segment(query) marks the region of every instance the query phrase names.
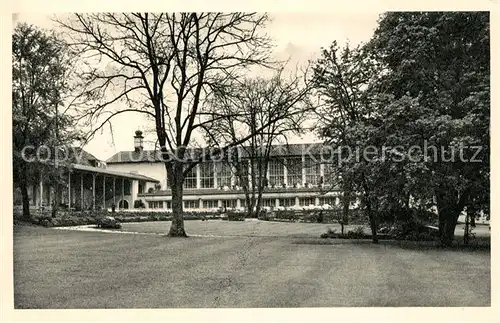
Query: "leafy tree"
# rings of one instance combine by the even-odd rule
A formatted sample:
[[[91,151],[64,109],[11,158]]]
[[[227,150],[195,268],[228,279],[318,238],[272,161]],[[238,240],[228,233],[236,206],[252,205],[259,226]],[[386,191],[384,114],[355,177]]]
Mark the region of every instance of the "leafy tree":
[[[318,133],[336,152],[331,156],[332,182],[339,183],[342,188],[343,194],[342,202],[343,208],[342,224],[347,223],[349,206],[356,192],[361,192],[361,197],[372,231],[373,242],[377,243],[377,223],[376,214],[373,209],[374,205],[373,186],[370,179],[373,169],[368,160],[356,158],[354,152],[359,148],[373,144],[372,130],[367,122],[371,116],[370,93],[367,89],[376,79],[378,67],[375,61],[370,58],[369,53],[360,46],[352,48],[348,45],[341,49],[334,40],[329,49],[323,49],[321,58],[317,60],[314,70],[314,81],[316,90],[326,104],[317,109],[319,128]]]
[[[404,12],[383,14],[372,40],[361,48],[366,58],[350,61],[336,49],[325,53],[317,68],[318,88],[329,101],[331,109],[328,115],[333,117],[323,128],[325,136],[334,142],[364,151],[367,147],[375,148],[376,154],[368,159],[361,156],[360,161],[348,161],[340,169],[344,181],[350,179],[364,196],[366,211],[375,208],[385,213],[398,212],[407,217],[410,206],[427,209],[433,205],[437,206],[441,243],[448,246],[452,243],[458,217],[466,205],[488,212],[489,196],[489,60],[489,15],[483,12],[441,13]],[[353,75],[361,75],[369,77],[358,87],[353,87],[348,80]],[[369,63],[377,73],[356,73],[364,62]],[[344,115],[337,112],[340,106],[345,112],[357,111],[348,115],[350,123],[346,125]]]
[[[408,164],[415,173],[409,175],[413,184],[423,187],[415,196],[432,195],[437,204],[441,241],[445,246],[452,243],[458,217],[468,203],[480,201],[481,207],[486,209],[489,202],[489,191],[485,189],[489,184],[489,111],[490,107],[489,66],[489,12],[433,12],[425,13],[413,12],[409,13],[388,13],[383,16],[369,46],[388,71],[378,84],[378,93],[391,93],[393,105],[400,104],[400,111],[395,115],[393,109],[389,110],[386,104],[384,116],[393,115],[392,119],[384,120],[391,136],[401,143],[409,143],[422,147],[427,143],[416,162]],[[414,100],[413,107],[403,103],[408,97]]]
[[[73,139],[73,134],[71,129],[72,121],[70,116],[64,111],[57,111],[62,107],[69,87],[68,82],[71,63],[71,55],[65,43],[52,32],[41,30],[34,26],[23,23],[16,25],[12,37],[12,69],[13,77],[12,81],[13,117],[13,160],[14,182],[21,190],[24,219],[30,217],[29,206],[28,185],[38,183],[42,174],[54,184],[60,183],[60,170],[40,163],[35,158],[45,160],[54,159],[57,147],[64,144]],[[43,145],[48,147],[44,150],[38,150]],[[37,150],[42,153],[36,155]],[[24,148],[32,146],[29,150]]]
[[[59,21],[60,25],[66,30],[74,48],[81,54],[81,75],[83,82],[77,101],[82,111],[82,117],[92,125],[98,124],[92,131],[100,129],[118,114],[133,112],[147,116],[154,124],[160,150],[166,167],[168,180],[172,193],[172,204],[173,218],[169,236],[185,236],[182,199],[184,178],[197,163],[209,156],[190,156],[187,149],[196,143],[193,138],[227,116],[208,110],[204,103],[216,93],[222,93],[226,86],[246,73],[252,65],[268,66],[271,44],[269,37],[261,31],[268,19],[267,15],[252,13],[129,13],[122,14],[98,13],[94,14],[75,14],[67,21]],[[250,132],[247,136],[231,144],[235,146],[251,138],[255,134]],[[229,146],[218,149],[219,153]]]

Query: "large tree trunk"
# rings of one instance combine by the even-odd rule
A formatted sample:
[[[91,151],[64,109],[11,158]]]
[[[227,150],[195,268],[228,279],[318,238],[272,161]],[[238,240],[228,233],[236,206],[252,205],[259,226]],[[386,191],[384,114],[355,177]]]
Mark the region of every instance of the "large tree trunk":
[[[440,193],[436,194],[437,200],[439,219],[439,228],[440,242],[442,246],[448,247],[452,245],[455,237],[455,229],[457,224],[458,218],[464,207],[468,199],[469,193],[469,189],[466,189],[459,198],[455,197],[452,193]]]
[[[263,188],[262,186],[258,188],[258,193],[256,207],[255,213],[256,211],[257,218],[259,217],[262,209],[262,198]]]
[[[253,186],[251,187],[253,188],[244,187],[247,212],[246,218],[254,218],[255,216],[254,210],[255,204],[255,190]]]
[[[366,180],[364,180],[363,189],[364,187],[364,195],[365,201],[366,213],[369,219],[372,236],[372,242],[376,244],[378,243],[377,227],[378,225],[376,215],[373,211],[372,208],[372,202],[370,194],[370,191],[366,182]]]
[[[470,216],[472,212],[470,205],[468,206],[467,207],[467,212],[465,222],[464,234],[463,239],[465,245],[468,245],[469,241],[470,227]]]
[[[245,197],[246,213],[246,217],[249,218],[252,216],[251,203],[252,205],[251,200],[250,194],[248,188],[248,187],[244,186],[246,187],[243,188]]]
[[[470,215],[470,226],[473,228],[477,227],[476,226],[476,221],[475,223],[476,217],[476,210],[474,209]]]
[[[247,186],[244,187],[247,211],[246,217],[249,218],[256,218],[257,214],[255,210],[254,210],[256,206],[256,198],[255,193],[256,195],[255,186],[255,181],[252,180],[252,187],[250,188]]]
[[[346,188],[345,187],[343,191],[342,202],[342,212],[340,224],[341,224],[341,234],[344,234],[344,226],[348,224],[349,214],[349,208],[351,200],[351,197],[350,190]]]
[[[444,229],[446,221],[446,217],[445,210],[441,211],[438,211],[438,225],[439,233],[440,237],[442,237],[444,232]]]
[[[247,218],[252,218],[253,216],[254,199],[248,194],[246,197],[246,202],[247,214]]]
[[[443,231],[441,235],[441,244],[444,246],[452,246],[455,236],[455,230],[460,212],[449,212],[444,221],[443,227]]]
[[[377,226],[377,222],[375,214],[373,212],[372,208],[371,201],[368,199],[366,203],[366,211],[370,222],[370,226],[372,235],[372,242],[376,244],[378,243]]]
[[[462,208],[446,206],[439,209],[439,230],[440,242],[442,246],[448,247],[452,245],[455,237],[455,229],[457,224],[458,218],[462,209]]]
[[[187,237],[186,233],[184,229],[183,212],[183,163],[175,161],[177,162],[173,162],[172,169],[171,183],[172,201],[172,221],[170,229],[168,235],[172,237]]]
[[[27,184],[25,180],[23,180],[20,185],[21,192],[22,196],[22,210],[23,208],[22,218],[29,221],[30,217],[29,198]]]
[[[30,215],[29,194],[28,195],[27,172],[27,168],[23,161],[22,163],[21,161],[20,170],[20,176],[19,174],[20,182],[20,186],[22,198],[22,206],[23,210],[22,217],[25,220],[30,220],[31,216]]]
[[[57,217],[58,209],[59,211],[60,199],[60,185],[57,181],[55,184],[54,191],[54,199],[52,207],[52,218],[53,218]],[[82,202],[83,204],[83,201]]]

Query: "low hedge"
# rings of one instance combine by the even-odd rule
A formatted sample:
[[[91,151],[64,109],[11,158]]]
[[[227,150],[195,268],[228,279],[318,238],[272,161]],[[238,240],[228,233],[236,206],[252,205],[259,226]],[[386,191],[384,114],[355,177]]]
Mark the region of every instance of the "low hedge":
[[[52,219],[50,212],[44,212],[41,214],[36,214],[31,217],[31,224],[40,225],[48,227],[76,226],[81,225],[90,225],[97,224],[99,218],[106,216],[113,216],[117,221],[122,223],[135,222],[169,221],[171,221],[172,217],[171,213],[163,212],[117,212],[113,213],[104,211],[82,211],[76,212],[58,212],[58,216]],[[186,212],[184,215],[184,220],[202,220],[215,219],[219,217],[219,215],[212,212],[202,212],[198,213]]]
[[[245,219],[245,213],[237,212],[228,212],[226,213],[227,217],[227,220],[230,221],[244,221]]]
[[[417,241],[434,241],[438,239],[438,231],[423,225],[412,223],[410,226],[411,221],[406,221],[390,227],[382,227],[377,233],[378,239],[383,240]],[[364,233],[364,229],[361,225],[353,229],[344,234],[337,233],[336,230],[329,229],[326,233],[321,234],[320,238],[359,239],[370,239],[372,238],[371,234]]]
[[[359,226],[351,230],[348,230],[345,234],[339,233],[337,233],[335,229],[330,229],[325,233],[321,234],[320,238],[345,239],[370,239],[371,235],[366,234],[364,231],[364,227],[363,226]]]
[[[263,220],[272,219],[279,221],[299,222],[318,223],[337,223],[342,217],[342,209],[316,210],[301,210],[276,210],[271,212],[272,215],[263,218]],[[349,224],[366,224],[367,221],[361,209],[349,210]]]

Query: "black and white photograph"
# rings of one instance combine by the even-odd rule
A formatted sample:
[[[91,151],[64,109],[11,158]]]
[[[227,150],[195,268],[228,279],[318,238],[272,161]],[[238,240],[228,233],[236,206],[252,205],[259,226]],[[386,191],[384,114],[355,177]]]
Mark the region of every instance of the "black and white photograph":
[[[11,13],[12,100],[8,144],[8,180],[2,181],[8,196],[5,220],[12,224],[12,309],[168,309],[371,308],[492,308],[490,196],[491,30],[493,1],[486,1],[484,10],[341,10],[295,11],[227,11],[216,8],[205,11],[129,11],[119,7],[112,11],[39,12],[25,11]]]

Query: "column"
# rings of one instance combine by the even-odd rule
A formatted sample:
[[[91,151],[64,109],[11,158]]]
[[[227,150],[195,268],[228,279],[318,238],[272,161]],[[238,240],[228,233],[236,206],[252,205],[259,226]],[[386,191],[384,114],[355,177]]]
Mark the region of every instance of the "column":
[[[93,199],[92,210],[95,210],[95,203],[96,205],[95,201],[96,197],[95,190],[95,183],[96,175],[94,174],[92,174],[92,191]]]
[[[32,202],[34,206],[38,206],[38,202],[37,193],[38,190],[36,185],[31,185],[32,197]]]
[[[248,173],[248,188],[251,188],[252,186],[252,177],[254,175],[250,172],[254,170],[251,169],[251,164],[250,160],[247,160],[248,167],[247,165]]]
[[[298,206],[296,207],[300,206],[299,197],[295,197],[295,206]]]
[[[305,157],[302,153],[302,181],[301,185],[304,186],[306,182],[306,172],[305,165],[306,167],[305,161]]]
[[[268,164],[265,170],[265,176],[268,186],[271,187],[270,178],[270,172],[269,161]]]
[[[280,206],[279,202],[279,198],[276,198],[275,201],[275,207],[279,207]]]
[[[116,194],[115,183],[115,177],[113,177],[113,203],[115,206],[116,208],[116,202],[115,198]]]
[[[196,174],[196,188],[199,189],[201,188],[201,183],[200,168],[200,164],[198,164],[195,166]]]
[[[217,178],[217,169],[215,161],[213,164],[214,181],[214,188],[218,188],[217,181],[218,183]]]
[[[235,176],[236,172],[236,170],[234,166],[230,165],[227,166],[230,167],[231,172],[229,173],[231,174],[230,181],[230,187],[231,189],[235,186],[236,180]]]
[[[105,184],[106,178],[103,174],[103,210],[106,210],[106,186]]]
[[[137,180],[131,180],[131,201],[132,205],[131,207],[132,209],[135,202],[138,198],[139,186],[139,181]]]
[[[47,206],[52,206],[52,186],[49,185],[48,188],[48,202]]]
[[[319,198],[320,197],[315,197],[315,204],[316,206],[320,205]]]
[[[40,195],[39,193],[40,197],[40,210],[43,206],[43,186],[42,173],[40,176]]]
[[[284,181],[283,181],[286,186],[288,186],[287,179],[287,175],[286,158],[283,159],[283,163],[284,173],[283,171],[284,177]]]
[[[121,191],[122,209],[123,207],[124,209],[124,181],[125,183],[124,178],[122,178]]]

